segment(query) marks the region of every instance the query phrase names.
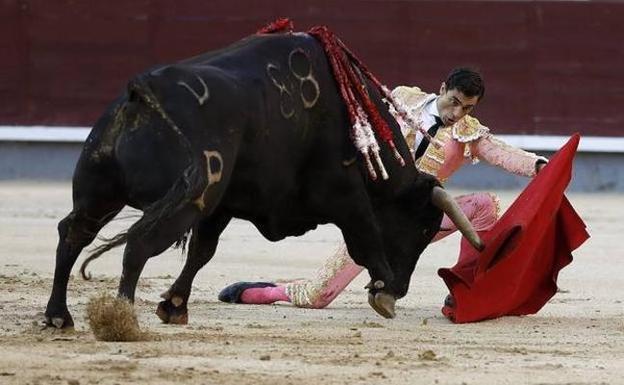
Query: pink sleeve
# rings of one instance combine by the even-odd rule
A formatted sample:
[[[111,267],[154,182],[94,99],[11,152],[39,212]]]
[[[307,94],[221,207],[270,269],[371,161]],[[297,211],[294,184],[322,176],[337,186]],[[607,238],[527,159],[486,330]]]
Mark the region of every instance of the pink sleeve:
[[[519,175],[530,177],[536,175],[536,163],[540,160],[546,162],[546,158],[537,155],[512,146],[488,133],[480,138],[470,143],[470,150],[473,157],[483,160],[491,164],[502,168],[509,172]]]

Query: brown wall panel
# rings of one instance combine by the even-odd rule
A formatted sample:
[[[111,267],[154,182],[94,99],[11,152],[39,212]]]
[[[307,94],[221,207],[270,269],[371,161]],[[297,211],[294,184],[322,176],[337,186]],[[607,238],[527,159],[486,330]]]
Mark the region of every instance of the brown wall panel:
[[[108,103],[120,93],[129,78],[154,64],[171,62],[224,46],[252,33],[266,23],[280,16],[290,16],[299,32],[320,24],[328,25],[387,85],[414,84],[435,92],[451,67],[464,64],[480,67],[487,80],[486,98],[475,115],[499,133],[568,134],[575,131],[596,135],[621,135],[624,118],[624,82],[621,74],[624,67],[624,33],[624,2],[602,1],[456,1],[364,0],[255,1],[251,0],[178,1],[156,0],[111,1],[43,0],[2,0],[0,4],[0,51],[4,57],[0,66],[0,124],[56,124],[91,125]]]
[[[49,45],[61,48],[74,46],[87,47],[91,46],[95,48],[118,45],[123,46],[146,46],[148,42],[147,26],[148,22],[148,1],[136,2],[132,1],[127,3],[119,1],[117,6],[103,1],[81,1],[69,2],[64,6],[59,6],[57,1],[38,1],[30,7],[27,13],[29,18],[29,34],[32,41],[40,45]]]
[[[19,3],[15,1],[4,1],[0,7],[0,104],[0,120],[8,120],[13,121],[18,120],[24,116],[24,108],[26,101],[25,85],[26,79],[26,70],[24,66],[28,49],[28,39],[24,32],[23,25],[22,14]]]
[[[618,105],[624,101],[624,80],[622,76],[622,70],[624,63],[624,44],[618,43],[622,38],[622,20],[624,20],[624,4],[598,3],[589,4],[573,3],[564,8],[557,7],[557,4],[539,4],[536,9],[537,17],[537,40],[535,48],[535,62],[538,79],[536,88],[535,130],[545,130],[549,127],[561,127],[571,131],[589,131],[597,135],[622,135],[621,129],[624,125],[624,111]]]

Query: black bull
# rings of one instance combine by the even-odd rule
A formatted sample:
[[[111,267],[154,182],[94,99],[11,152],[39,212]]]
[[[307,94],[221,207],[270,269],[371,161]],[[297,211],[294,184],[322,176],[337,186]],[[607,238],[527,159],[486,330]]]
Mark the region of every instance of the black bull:
[[[182,272],[160,303],[158,313],[165,322],[185,322],[192,281],[197,273],[214,255],[219,236],[233,217],[250,220],[267,239],[275,241],[313,229],[319,224],[334,223],[341,230],[351,257],[367,268],[371,278],[371,305],[384,316],[393,316],[382,301],[405,296],[417,260],[440,226],[442,211],[432,205],[432,189],[440,184],[432,177],[418,173],[411,161],[402,168],[383,144],[381,154],[391,179],[371,181],[349,136],[350,122],[321,45],[307,34],[253,36],[224,49],[145,72],[129,82],[126,94],[116,100],[96,123],[86,141],[73,177],[73,211],[58,224],[59,238],[53,287],[45,314],[47,323],[61,328],[74,324],[65,302],[69,274],[81,250],[92,242],[99,230],[126,205],[142,210],[144,216],[127,230],[95,251],[94,257],[111,248],[126,243],[118,295],[133,300],[139,276],[148,258],[160,254],[191,231],[187,260]],[[392,129],[400,154],[407,160],[411,156],[395,121],[391,118],[378,93],[371,89],[371,96]]]

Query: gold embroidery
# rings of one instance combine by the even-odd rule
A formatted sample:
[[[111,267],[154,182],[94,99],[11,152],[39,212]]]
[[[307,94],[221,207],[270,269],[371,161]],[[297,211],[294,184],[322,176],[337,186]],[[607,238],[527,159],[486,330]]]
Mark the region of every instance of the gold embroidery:
[[[438,177],[438,172],[444,163],[444,145],[450,140],[454,139],[461,143],[467,143],[478,139],[485,135],[489,132],[488,128],[484,126],[474,117],[467,115],[452,126],[440,129],[434,138],[443,145],[438,148],[430,145],[423,156],[416,163],[416,167],[421,171],[432,175]],[[414,119],[422,126],[422,114],[424,114],[424,106],[437,96],[434,94],[427,94],[423,92],[417,87],[398,86],[391,92],[397,100]],[[400,122],[403,134],[410,149],[415,152],[416,130],[411,127],[407,127],[404,122]],[[465,145],[463,156],[467,158],[471,158],[474,163],[479,162],[477,158],[471,154],[470,146]]]
[[[308,308],[315,307],[315,304],[323,294],[328,287],[331,280],[348,265],[352,263],[345,244],[341,244],[339,248],[334,255],[327,260],[322,268],[317,273],[316,277],[313,279],[297,281],[285,284],[286,296],[287,294],[294,306]]]
[[[404,135],[407,145],[410,150],[414,148],[415,138],[416,134],[415,130],[408,130]]]
[[[417,162],[416,166],[419,171],[438,177],[438,172],[444,163],[445,157],[445,150],[444,145],[451,139],[451,128],[446,127],[439,129],[434,138],[444,144],[437,149],[435,146],[429,145],[421,158]],[[441,184],[445,182],[445,180],[440,180]]]
[[[457,122],[452,126],[453,138],[460,142],[465,143],[476,140],[484,135],[489,131],[487,127],[483,126],[477,119],[471,116],[467,115]]]
[[[422,91],[420,88],[416,87],[399,86],[394,88],[392,92],[392,96],[400,100],[403,105],[414,107],[423,101],[426,97],[430,95]]]
[[[495,209],[495,217],[496,219],[500,218],[500,201],[497,195],[493,193],[488,192],[487,194],[489,195],[494,205]]]
[[[423,126],[423,106],[436,97],[436,94],[428,94],[423,92],[417,87],[399,86],[393,89],[392,94],[396,101],[407,113],[418,127],[412,127],[402,119],[392,105],[389,106],[390,113],[395,117],[412,155],[415,150],[415,143],[419,127]]]

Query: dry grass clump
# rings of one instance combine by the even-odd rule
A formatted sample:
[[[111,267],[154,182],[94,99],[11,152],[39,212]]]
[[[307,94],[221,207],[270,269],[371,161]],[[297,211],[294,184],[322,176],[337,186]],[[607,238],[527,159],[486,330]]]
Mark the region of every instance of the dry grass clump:
[[[89,325],[97,340],[106,341],[135,341],[144,340],[146,336],[140,329],[135,311],[133,305],[126,300],[115,297],[105,293],[102,293],[98,295],[90,298],[86,308],[88,321]]]

